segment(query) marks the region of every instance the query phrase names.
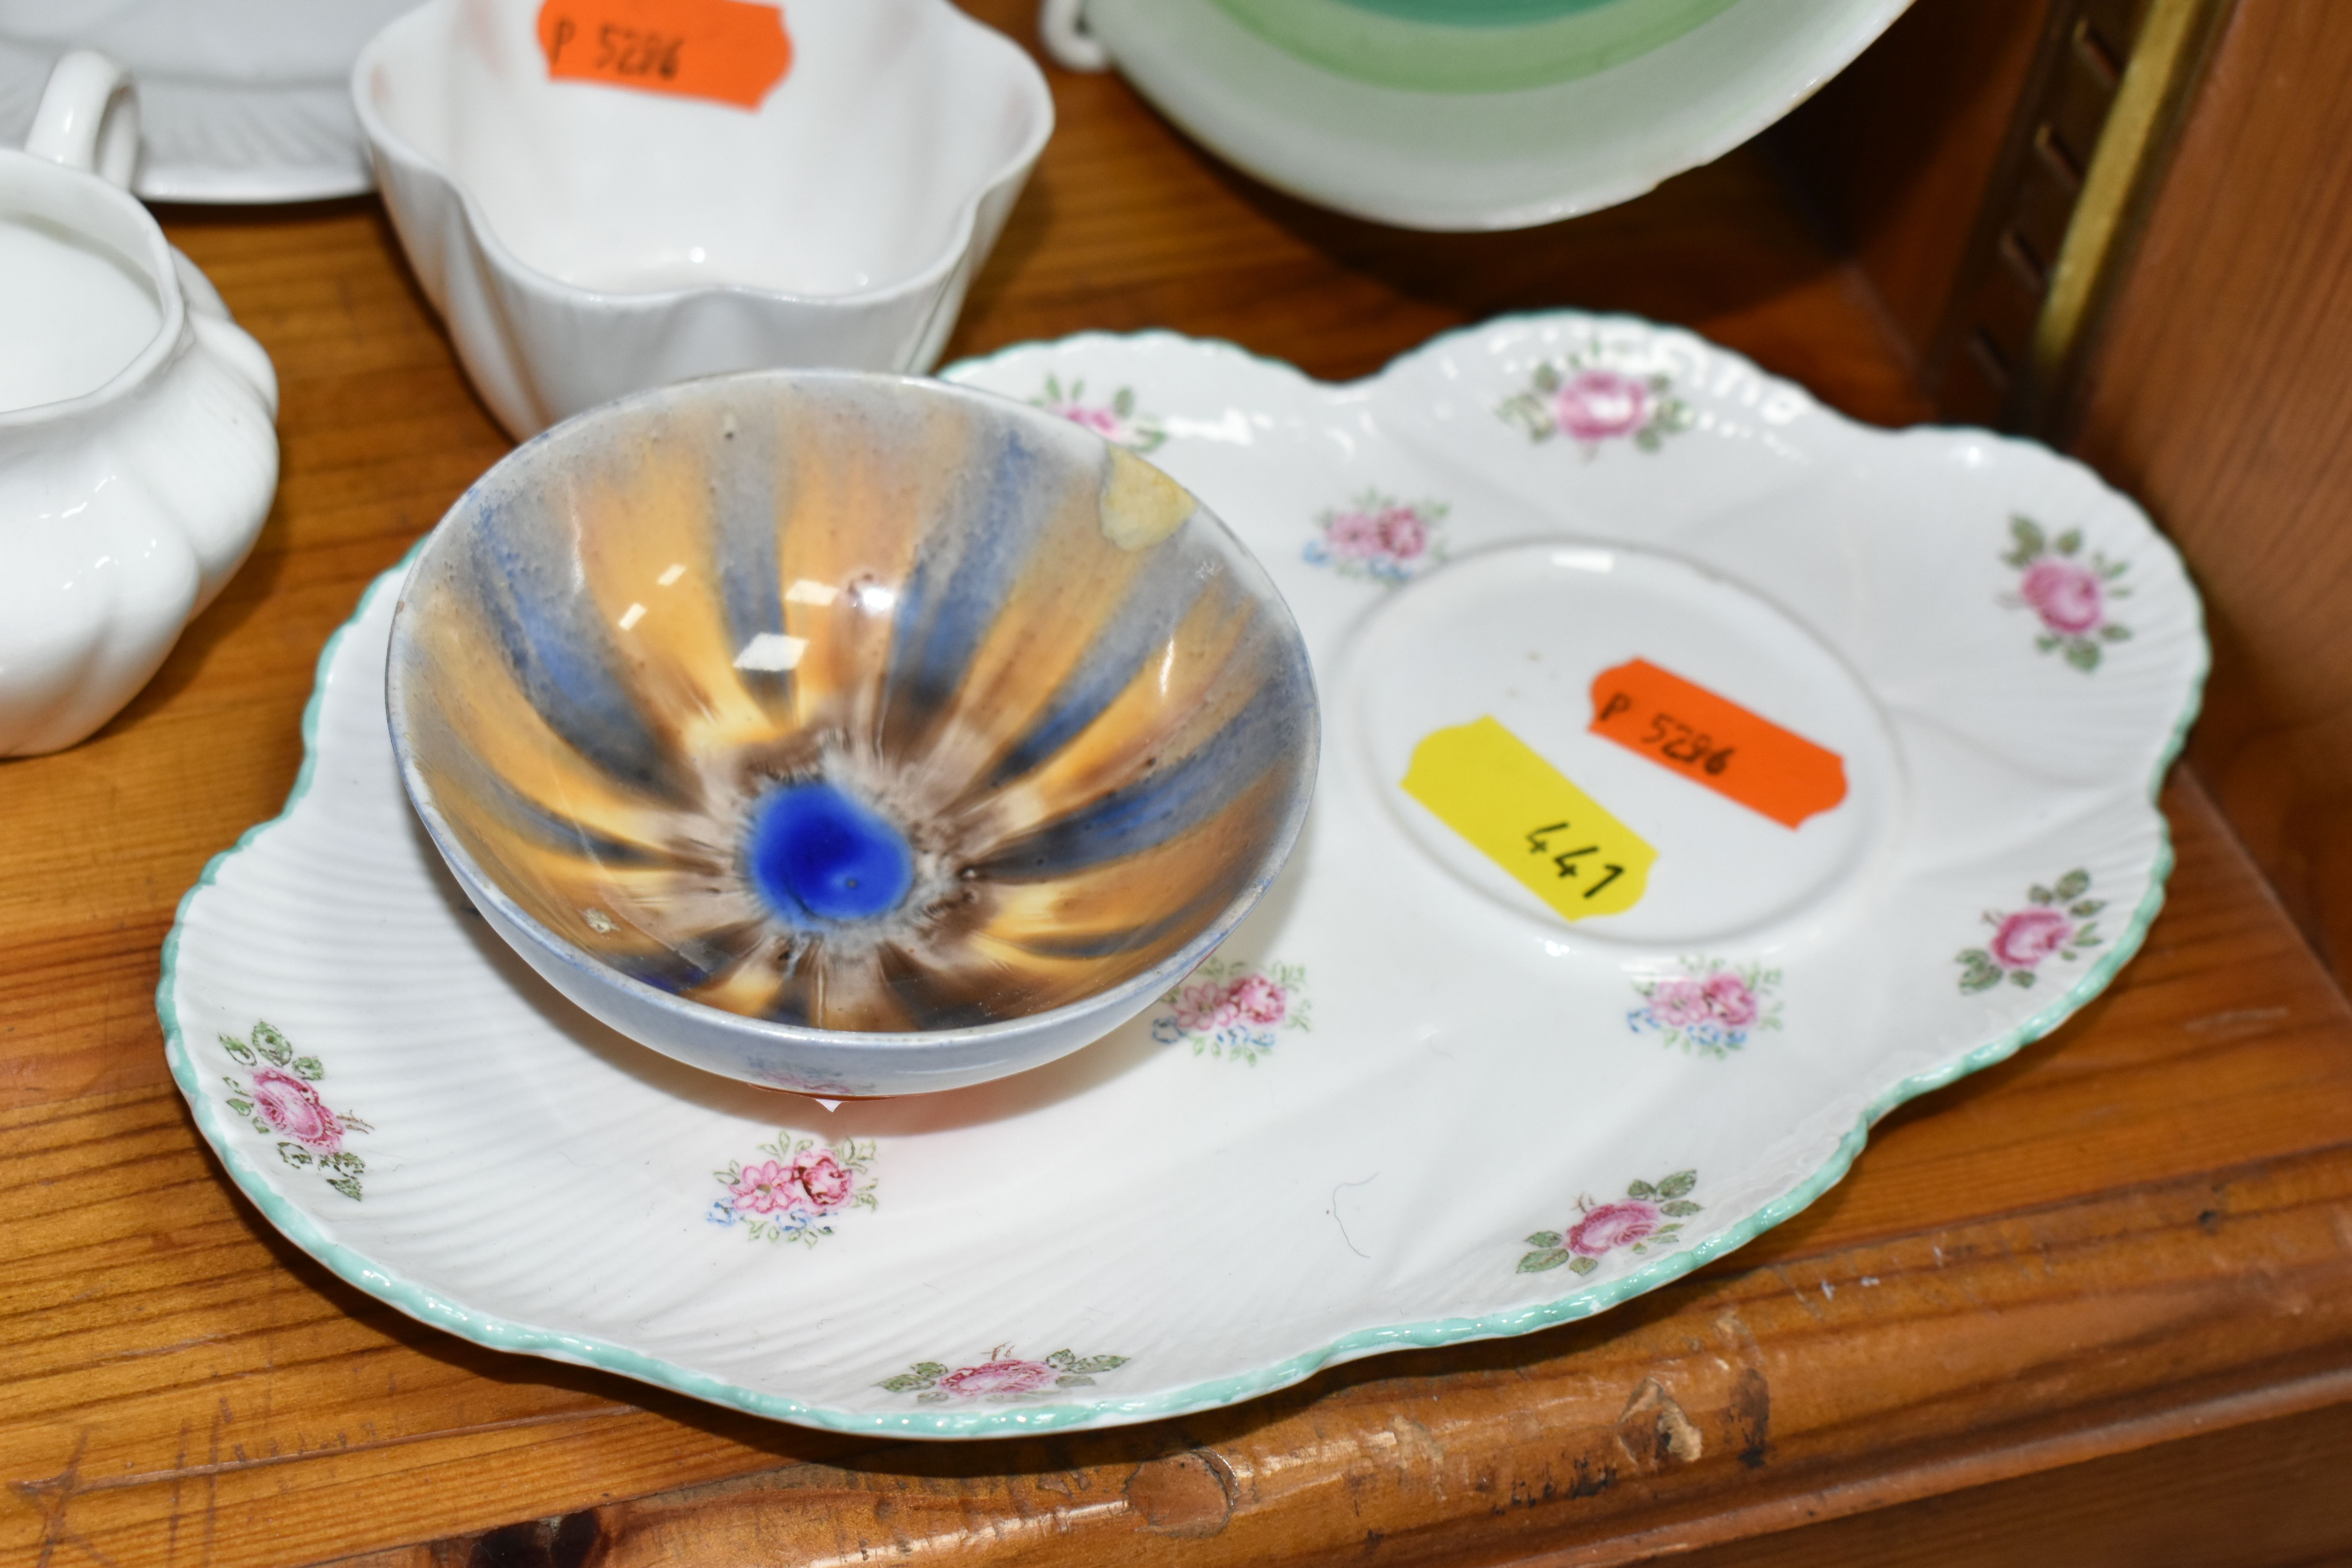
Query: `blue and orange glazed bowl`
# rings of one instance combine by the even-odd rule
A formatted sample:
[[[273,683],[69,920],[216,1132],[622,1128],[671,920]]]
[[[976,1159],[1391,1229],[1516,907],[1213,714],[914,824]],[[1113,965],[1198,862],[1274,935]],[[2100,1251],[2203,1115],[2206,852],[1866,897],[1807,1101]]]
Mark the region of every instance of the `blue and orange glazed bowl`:
[[[464,495],[425,544],[405,582],[393,628],[386,700],[407,794],[456,877],[492,926],[572,1002],[642,1044],[720,1075],[822,1096],[888,1095],[957,1088],[1038,1066],[1107,1035],[1189,972],[1252,907],[1290,853],[1310,800],[1319,730],[1308,657],[1288,610],[1256,562],[1189,493],[1127,451],[1042,410],[930,381],[839,373],[772,372],[711,379],[646,393],[583,414],[519,448]]]

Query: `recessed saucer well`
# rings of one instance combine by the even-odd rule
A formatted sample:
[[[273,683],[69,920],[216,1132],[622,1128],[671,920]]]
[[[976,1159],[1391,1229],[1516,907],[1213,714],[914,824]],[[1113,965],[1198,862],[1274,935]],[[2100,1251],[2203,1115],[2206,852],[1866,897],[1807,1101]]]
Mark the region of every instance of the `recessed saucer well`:
[[[1859,678],[1795,620],[1736,583],[1669,555],[1627,546],[1554,540],[1499,546],[1457,561],[1385,596],[1349,639],[1338,679],[1338,744],[1363,791],[1380,801],[1422,854],[1517,914],[1547,942],[1591,941],[1658,959],[1725,941],[1769,945],[1832,918],[1836,900],[1863,894],[1893,838],[1902,810],[1902,782],[1884,719]],[[1570,924],[1402,789],[1417,745],[1443,726],[1488,715],[1621,813],[1642,841],[1660,848],[1643,899],[1620,913]],[[1837,805],[1790,827],[1751,810],[1732,809],[1701,784],[1589,731],[1593,675],[1646,656],[1711,689],[1748,699],[1841,759],[1846,793]]]

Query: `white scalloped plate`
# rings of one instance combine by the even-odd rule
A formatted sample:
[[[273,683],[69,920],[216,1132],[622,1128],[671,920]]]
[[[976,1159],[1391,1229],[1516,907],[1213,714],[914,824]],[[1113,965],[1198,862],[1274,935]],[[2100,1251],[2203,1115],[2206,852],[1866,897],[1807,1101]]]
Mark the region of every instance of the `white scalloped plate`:
[[[1055,1067],[976,1090],[837,1110],[698,1075],[603,1031],[541,985],[463,905],[411,817],[385,741],[381,685],[391,576],[323,655],[305,768],[286,812],[215,861],[184,903],[158,994],[174,1073],[233,1178],[293,1240],[348,1279],[420,1319],[484,1343],[597,1365],[762,1415],[842,1429],[952,1437],[1148,1419],[1243,1399],[1379,1350],[1521,1332],[1597,1311],[1694,1268],[1794,1213],[1842,1175],[1876,1117],[2045,1033],[2106,984],[2154,918],[2171,855],[2151,794],[2193,713],[2206,660],[2198,603],[2175,554],[2132,504],[2045,449],[1972,431],[1867,429],[1686,333],[1565,313],[1506,321],[1439,340],[1361,384],[1326,386],[1226,346],[1163,336],[1074,338],[958,367],[954,378],[1054,405],[1150,451],[1253,545],[1290,599],[1318,662],[1328,737],[1314,819],[1284,879],[1206,970],[1147,1018]],[[1486,715],[1498,719],[1658,851],[1643,900],[1622,913],[1566,922],[1398,787],[1420,738]],[[1792,830],[1586,727],[1592,676],[1633,656],[1672,669],[1842,755],[1844,801]]]

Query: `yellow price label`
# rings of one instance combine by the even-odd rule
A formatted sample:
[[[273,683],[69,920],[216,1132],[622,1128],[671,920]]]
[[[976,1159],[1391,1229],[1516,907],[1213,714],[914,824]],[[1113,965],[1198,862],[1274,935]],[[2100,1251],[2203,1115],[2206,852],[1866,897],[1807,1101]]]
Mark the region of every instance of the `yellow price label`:
[[[1492,716],[1433,732],[1416,745],[1402,787],[1565,919],[1572,921],[1629,910],[1642,899],[1656,851]]]

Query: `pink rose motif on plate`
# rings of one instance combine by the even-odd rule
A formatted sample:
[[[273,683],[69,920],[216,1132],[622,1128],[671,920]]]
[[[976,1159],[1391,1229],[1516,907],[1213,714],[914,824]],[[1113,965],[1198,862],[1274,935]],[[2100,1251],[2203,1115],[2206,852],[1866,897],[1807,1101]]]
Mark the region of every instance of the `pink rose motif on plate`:
[[[275,1068],[259,1069],[254,1076],[253,1097],[263,1119],[274,1129],[319,1152],[332,1152],[340,1148],[343,1133],[339,1121],[310,1084]]]
[[[2000,559],[2021,574],[2014,595],[2002,597],[2011,606],[2032,608],[2042,625],[2035,645],[2043,653],[2058,652],[2065,662],[2087,673],[2098,668],[2112,645],[2129,640],[2130,629],[2111,618],[2112,602],[2130,596],[2130,589],[2120,582],[2127,568],[2094,549],[2085,554],[2083,531],[2070,528],[2053,538],[2034,521],[2021,515],[2011,518],[2011,547]]]
[[[750,1241],[793,1241],[811,1246],[834,1232],[827,1219],[852,1208],[877,1208],[871,1166],[877,1147],[873,1142],[852,1139],[830,1145],[781,1132],[776,1139],[756,1147],[764,1159],[734,1163],[714,1173],[727,1193],[710,1205],[704,1216],[711,1224],[724,1227],[743,1226]]]
[[[1382,511],[1378,521],[1378,536],[1381,549],[1393,560],[1403,563],[1418,560],[1425,552],[1429,543],[1430,524],[1413,507],[1391,506]]]
[[[856,1192],[856,1175],[840,1163],[833,1149],[823,1147],[794,1157],[792,1176],[818,1213],[832,1213],[852,1202]]]
[[[1738,973],[1723,970],[1708,976],[1702,987],[1709,1013],[1727,1028],[1740,1029],[1757,1022],[1760,1006],[1754,991]]]
[[[2096,628],[2104,617],[2104,595],[2100,577],[2090,566],[2072,561],[2043,559],[2029,569],[2021,583],[2020,595],[2040,614],[2045,625],[2053,631],[2073,637]]]
[[[1039,1362],[1013,1357],[1006,1345],[999,1345],[986,1361],[951,1369],[945,1362],[915,1363],[908,1371],[880,1382],[877,1386],[894,1394],[914,1393],[921,1403],[972,1402],[1006,1403],[1049,1396],[1070,1389],[1095,1385],[1096,1374],[1115,1371],[1130,1358],[1116,1355],[1079,1356],[1068,1349],[1058,1350]]]
[[[1042,394],[1030,401],[1033,405],[1097,433],[1111,442],[1140,453],[1151,452],[1166,440],[1166,431],[1158,420],[1138,413],[1133,389],[1120,386],[1107,405],[1087,403],[1084,380],[1073,381],[1066,389],[1056,374],[1047,376]]]
[[[1588,1211],[1566,1234],[1565,1244],[1569,1250],[1582,1257],[1600,1258],[1620,1246],[1629,1246],[1646,1240],[1664,1222],[1664,1214],[1653,1204],[1633,1200],[1602,1204]]]
[[[759,1165],[744,1167],[729,1189],[738,1213],[766,1215],[793,1209],[803,1196],[790,1172],[781,1163],[772,1160]]]
[[[1536,444],[1562,437],[1581,446],[1589,456],[1597,456],[1605,443],[1627,439],[1645,453],[1661,450],[1664,437],[1693,427],[1698,422],[1690,405],[1673,395],[1673,379],[1661,374],[1639,374],[1632,365],[1645,355],[1642,345],[1626,345],[1620,351],[1604,351],[1597,339],[1559,362],[1546,361],[1534,367],[1529,385],[1497,405],[1498,416],[1525,429]]]
[[[250,1087],[233,1076],[224,1076],[227,1108],[262,1135],[274,1138],[282,1163],[298,1171],[314,1170],[335,1190],[356,1202],[362,1199],[365,1160],[344,1146],[348,1134],[373,1132],[373,1128],[353,1112],[333,1110],[316,1086],[326,1075],[325,1066],[318,1057],[299,1054],[286,1036],[266,1022],[257,1022],[246,1038],[222,1035],[218,1041],[232,1061],[252,1072]]]
[[[1443,561],[1444,551],[1438,526],[1449,510],[1445,503],[1429,500],[1405,502],[1376,490],[1366,490],[1342,506],[1327,510],[1317,518],[1318,534],[1306,544],[1303,557],[1311,564],[1329,567],[1341,576],[1391,584],[1402,583]]]
[[[1686,977],[1679,977],[1660,983],[1651,994],[1651,1014],[1656,1023],[1665,1026],[1686,1027],[1701,1025],[1710,1019],[1711,1014],[1704,986],[1699,981]]]
[[[1225,996],[1239,1017],[1258,1025],[1274,1026],[1283,1022],[1287,1010],[1287,994],[1285,988],[1265,974],[1253,973],[1233,981]]]
[[[1754,965],[1739,968],[1701,956],[1683,959],[1684,973],[1635,984],[1643,1003],[1627,1013],[1629,1026],[1635,1033],[1654,1032],[1671,1046],[1719,1058],[1745,1047],[1756,1032],[1781,1028],[1780,1004],[1771,994],[1782,980],[1780,971]]]
[[[1325,540],[1333,557],[1358,562],[1381,555],[1386,549],[1380,522],[1376,517],[1363,510],[1334,513],[1325,529]]]
[[[2093,880],[2087,871],[2078,867],[2047,886],[2036,885],[2028,889],[2026,908],[2010,911],[1988,910],[1982,918],[1994,932],[1984,947],[1962,950],[1957,958],[1963,969],[1958,984],[1964,994],[1982,993],[2006,981],[2022,988],[2034,984],[2040,967],[2054,959],[2073,963],[2086,951],[2105,944],[2095,920],[2105,901],[2087,896]]]
[[[1561,432],[1580,441],[1593,442],[1630,435],[1646,423],[1651,401],[1650,390],[1644,384],[1631,377],[1602,369],[1579,373],[1554,396],[1554,420]]]
[[[2005,968],[2031,970],[2064,946],[2074,927],[2065,916],[2049,908],[2032,908],[2008,915],[2000,922],[1989,945],[1994,959]]]
[[[1190,1033],[1210,1033],[1238,1021],[1240,1010],[1231,1001],[1226,985],[1212,979],[1182,985],[1170,994],[1179,1029]]]
[[[1194,1054],[1234,1058],[1252,1062],[1276,1047],[1283,1029],[1310,1029],[1303,966],[1277,963],[1261,966],[1211,958],[1163,998],[1169,1010],[1151,1020],[1151,1037],[1163,1046],[1189,1042]]]
[[[1546,1272],[1565,1265],[1580,1276],[1598,1269],[1602,1260],[1614,1253],[1647,1254],[1652,1246],[1677,1240],[1686,1218],[1703,1209],[1688,1196],[1697,1184],[1696,1171],[1685,1169],[1656,1182],[1636,1181],[1629,1184],[1624,1198],[1597,1205],[1588,1196],[1578,1201],[1579,1216],[1562,1231],[1541,1230],[1526,1237],[1527,1252],[1517,1266],[1519,1273]]]
[[[1023,1394],[1049,1384],[1055,1375],[1054,1369],[1044,1363],[1017,1360],[992,1361],[952,1372],[939,1381],[939,1389],[953,1397],[975,1398],[993,1394]]]

